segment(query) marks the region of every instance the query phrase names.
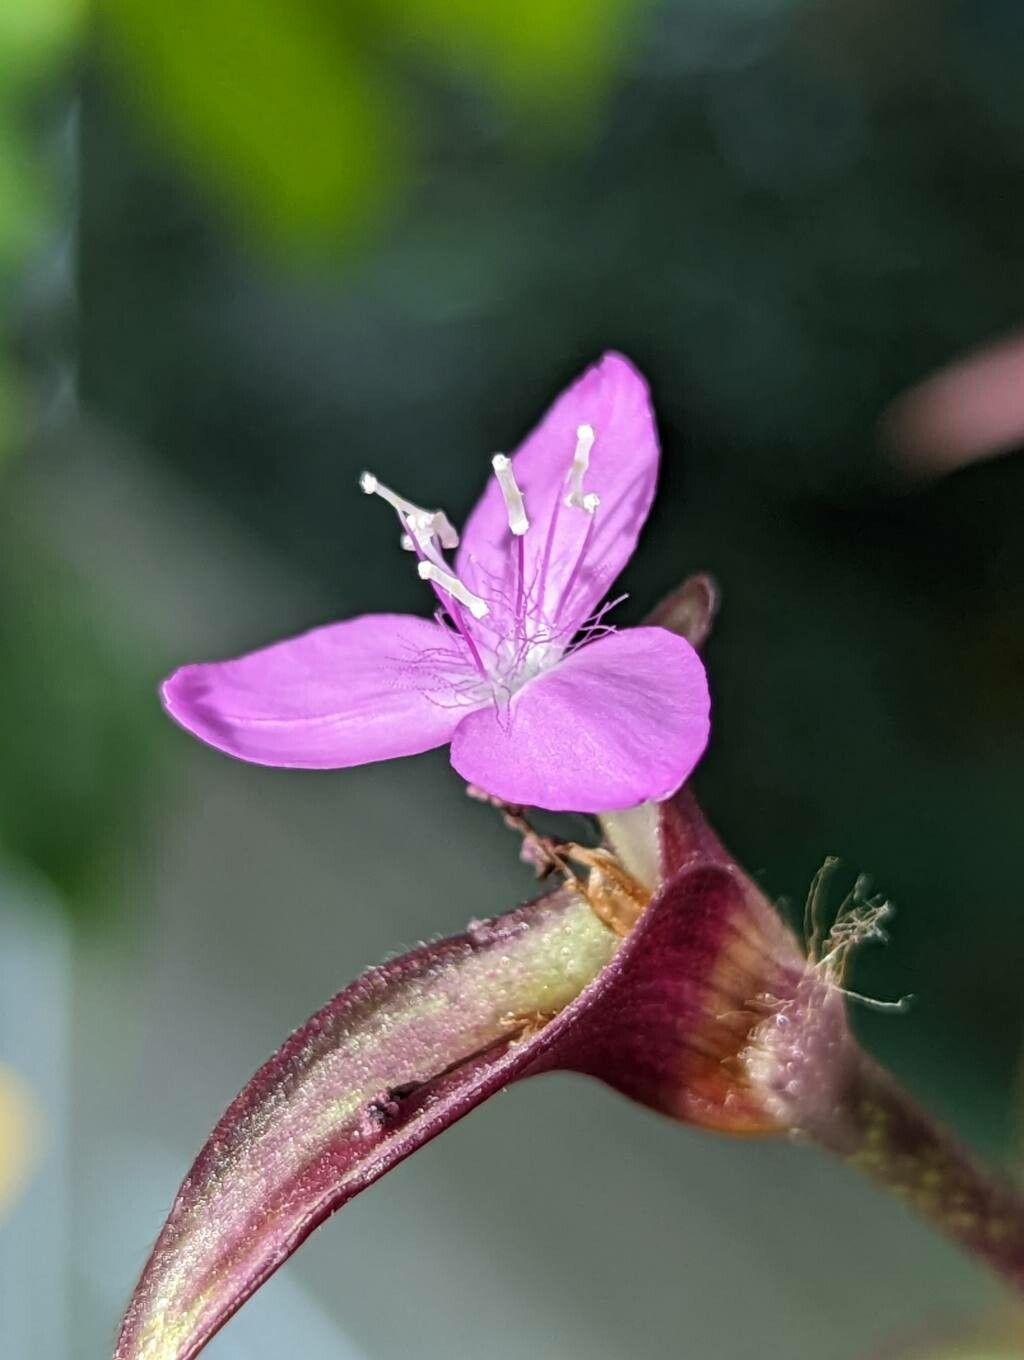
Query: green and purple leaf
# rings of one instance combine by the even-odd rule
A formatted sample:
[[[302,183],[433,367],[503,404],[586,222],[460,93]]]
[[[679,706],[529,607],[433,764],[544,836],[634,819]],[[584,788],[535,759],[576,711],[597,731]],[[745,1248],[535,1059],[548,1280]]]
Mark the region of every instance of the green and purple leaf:
[[[624,941],[599,921],[581,892],[566,888],[448,940],[425,946],[366,974],[317,1013],[260,1069],[224,1115],[184,1181],[125,1315],[115,1360],[189,1360],[320,1222],[373,1181],[496,1091],[518,1079],[560,1067],[591,1074],[644,1103],[686,1121],[739,1132],[771,1132],[775,1126],[754,1095],[732,1076],[729,1064],[750,1029],[749,998],[785,987],[790,966],[799,967],[794,944],[765,900],[727,860],[691,801],[682,798],[661,817],[667,879]]]
[[[535,1016],[561,1011],[610,960],[619,942],[578,895],[562,890],[490,923],[474,924],[466,934],[422,947],[363,975],[307,1021],[259,1071],[225,1112],[183,1183],[126,1313],[115,1354],[118,1360],[186,1360],[197,1353],[235,1310],[330,1213],[509,1080],[526,1053],[516,1041]]]

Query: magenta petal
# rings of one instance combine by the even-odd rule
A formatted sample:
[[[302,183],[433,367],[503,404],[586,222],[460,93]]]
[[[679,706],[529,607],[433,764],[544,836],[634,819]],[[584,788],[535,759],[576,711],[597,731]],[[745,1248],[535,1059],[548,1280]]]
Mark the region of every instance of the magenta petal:
[[[542,597],[533,599],[531,607],[577,625],[598,605],[632,554],[654,496],[660,454],[646,381],[624,357],[610,352],[561,395],[513,456],[513,469],[524,496],[531,527],[523,540],[527,583],[538,581],[553,516],[557,515]],[[492,478],[465,526],[457,560],[459,573],[471,589],[491,599],[497,591],[510,598],[514,585],[507,578],[514,561],[505,505],[497,484]],[[601,497],[585,555],[576,574],[574,569],[591,517],[584,511],[565,507],[566,479],[575,448],[577,426],[591,424],[596,434],[584,487]],[[569,596],[562,597],[571,578]]]
[[[467,711],[466,687],[473,677],[450,634],[433,622],[405,615],[368,615],[317,629],[231,661],[183,666],[166,681],[161,692],[166,709],[182,726],[208,744],[240,759],[267,765],[309,768],[340,768],[421,752],[445,744]]]
[[[688,776],[705,748],[709,730],[709,695],[703,665],[689,642],[663,629],[647,627],[611,634],[574,652],[519,691],[505,710],[488,707],[465,717],[452,739],[451,760],[456,770],[471,783],[508,802],[555,810],[604,812],[670,796]]]

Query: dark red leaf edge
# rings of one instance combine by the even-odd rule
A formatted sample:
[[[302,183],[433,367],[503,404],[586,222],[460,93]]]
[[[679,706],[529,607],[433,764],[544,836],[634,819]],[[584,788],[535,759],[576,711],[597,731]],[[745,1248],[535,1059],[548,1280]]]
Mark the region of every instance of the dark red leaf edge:
[[[442,975],[447,959],[510,941],[564,900],[565,889],[447,940],[424,946],[365,974],[309,1019],[255,1075],[223,1116],[186,1178],[125,1315],[114,1360],[190,1360],[323,1220],[367,1186],[497,1091],[514,1081],[560,1068],[591,1074],[632,1098],[679,1119],[719,1129],[751,1133],[775,1131],[774,1120],[729,1068],[753,1021],[746,1002],[765,991],[782,995],[801,965],[799,950],[770,905],[728,857],[686,792],[662,810],[662,858],[670,876],[609,963],[574,1001],[539,1029],[492,1044],[418,1085],[385,1087],[330,1145],[255,1208],[248,1244],[265,1247],[247,1267],[221,1260],[179,1259],[193,1248],[178,1230],[212,1186],[210,1212],[216,1213],[216,1177],[243,1140],[259,1136],[262,1113],[287,1100],[295,1065],[348,1012],[382,1000],[412,977]],[[168,1268],[187,1269],[191,1298],[215,1300],[214,1306],[189,1313],[161,1292]]]

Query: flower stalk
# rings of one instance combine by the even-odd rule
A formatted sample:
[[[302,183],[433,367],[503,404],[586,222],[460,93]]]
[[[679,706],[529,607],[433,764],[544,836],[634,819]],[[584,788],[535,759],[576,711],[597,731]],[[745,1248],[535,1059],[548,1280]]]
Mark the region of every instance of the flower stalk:
[[[987,1170],[951,1132],[925,1112],[889,1073],[863,1051],[849,1030],[844,997],[833,981],[811,973],[792,1000],[780,1007],[756,1032],[744,1060],[754,1085],[765,1092],[768,1105],[793,1136],[811,1141],[863,1172],[1024,1293],[1024,1195],[1011,1183]]]
[[[750,1028],[744,1045],[728,1066],[741,1074],[738,1084],[763,1111],[767,1122],[795,1139],[813,1143],[874,1180],[1024,1294],[1024,1193],[1008,1178],[992,1172],[906,1092],[896,1078],[863,1050],[849,1027],[844,977],[851,955],[867,940],[883,938],[880,925],[889,912],[886,903],[866,902],[841,913],[819,953],[811,930],[811,955],[795,973],[791,953],[776,943],[779,984],[747,999],[746,1006],[761,1009],[764,1017]],[[743,874],[711,830],[692,796],[684,791],[661,811],[661,838],[678,864],[702,856],[724,860]],[[746,879],[748,891],[760,892]]]

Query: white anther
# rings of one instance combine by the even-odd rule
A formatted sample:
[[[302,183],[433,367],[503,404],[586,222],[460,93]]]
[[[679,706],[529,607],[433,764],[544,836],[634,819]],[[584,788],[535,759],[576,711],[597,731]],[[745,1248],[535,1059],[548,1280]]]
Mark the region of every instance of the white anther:
[[[437,510],[432,517],[431,531],[440,543],[442,548],[446,550],[453,550],[459,546],[460,539],[457,531],[443,511]]]
[[[578,508],[586,508],[583,490],[583,479],[589,465],[590,453],[595,440],[595,432],[590,424],[581,424],[576,431],[577,441],[569,474],[569,492],[564,502],[568,506]]]
[[[588,513],[593,515],[601,504],[600,497],[594,493],[588,493],[583,497],[582,504],[582,508]]]
[[[433,582],[453,598],[466,606],[475,619],[481,619],[490,612],[486,601],[471,592],[457,577],[428,561],[422,560],[418,564],[418,573],[422,580]]]
[[[411,536],[404,532],[400,537],[400,545],[403,550],[409,552],[414,552],[416,546]]]
[[[436,538],[444,550],[451,550],[458,546],[459,535],[443,511],[427,511],[399,495],[383,484],[372,473],[364,472],[358,481],[364,494],[381,496],[401,517],[423,548],[427,547],[431,538]]]
[[[510,459],[502,454],[496,454],[492,459],[492,464],[506,507],[509,528],[512,534],[518,536],[525,535],[530,526],[525,510],[523,497],[515,478]]]
[[[417,543],[422,551],[429,551],[431,539],[436,539],[444,550],[455,549],[459,543],[459,535],[443,511],[430,512],[418,510],[404,516],[411,531],[410,542],[414,536],[416,541],[413,545],[414,551]]]

